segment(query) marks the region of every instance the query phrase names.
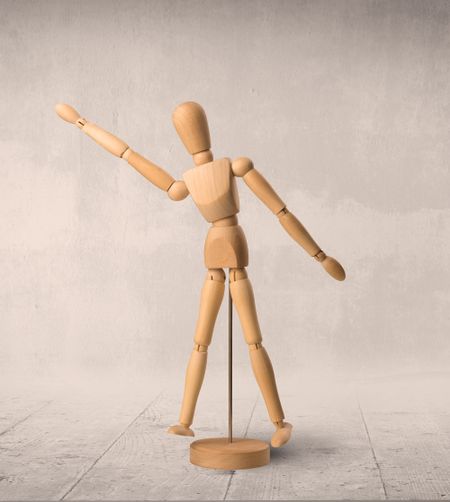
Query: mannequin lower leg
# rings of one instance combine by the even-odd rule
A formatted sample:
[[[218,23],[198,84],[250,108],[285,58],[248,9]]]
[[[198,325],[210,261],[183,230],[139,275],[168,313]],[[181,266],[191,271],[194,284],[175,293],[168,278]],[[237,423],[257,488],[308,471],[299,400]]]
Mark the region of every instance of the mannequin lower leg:
[[[190,357],[186,372],[184,394],[180,414],[179,421],[184,427],[188,427],[192,424],[195,407],[201,387],[206,369],[207,357],[207,347],[202,345],[196,345],[194,348]]]
[[[225,272],[221,269],[209,269],[202,289],[199,314],[194,339],[194,348],[191,355],[186,372],[185,384],[183,400],[181,408],[179,421],[180,425],[170,427],[168,432],[183,435],[193,435],[193,432],[188,428],[192,423],[196,404],[203,380],[206,368],[207,358],[207,349],[211,342],[214,326],[224,293]]]
[[[278,423],[282,423],[284,419],[284,415],[277,389],[275,377],[271,362],[266,350],[259,342],[255,344],[249,345],[249,353],[254,374],[263,396],[270,419],[275,425]]]

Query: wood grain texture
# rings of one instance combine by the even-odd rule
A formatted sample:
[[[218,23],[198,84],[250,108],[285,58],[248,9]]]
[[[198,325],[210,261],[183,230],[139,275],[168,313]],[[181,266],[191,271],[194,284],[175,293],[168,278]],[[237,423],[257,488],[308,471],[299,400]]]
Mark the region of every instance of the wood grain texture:
[[[117,439],[143,409],[148,396],[134,397],[133,395],[116,397],[101,395],[89,396],[85,395],[62,397],[37,411],[0,437],[0,500],[34,500],[41,499],[50,500],[63,498],[78,481]]]
[[[296,217],[295,215],[286,210],[278,214],[279,221],[288,234],[311,256],[316,255],[320,250],[320,248],[300,221]]]
[[[94,123],[88,122],[80,129],[91,138],[98,144],[112,154],[120,158],[128,148],[128,145],[122,140],[111,133],[105,130]]]
[[[189,448],[192,438],[167,435],[161,425],[173,423],[180,400],[173,394],[166,394],[147,410],[83,479],[67,499],[77,500],[220,500],[225,496],[231,475],[230,471],[213,471],[191,465],[189,461]],[[226,435],[226,402],[222,395],[218,395],[216,386],[211,386],[201,394],[194,427],[196,439]],[[246,399],[235,401],[235,435],[245,436],[253,406],[253,402]]]
[[[435,376],[394,379],[389,382],[374,382],[369,385],[361,386],[358,392],[361,408],[373,448],[385,486],[387,499],[418,500],[430,499],[441,500],[450,500],[450,376]]]
[[[154,185],[162,190],[167,191],[175,181],[174,178],[163,169],[139,154],[131,150],[126,159],[130,165],[134,168]]]
[[[189,153],[194,154],[210,149],[211,145],[209,129],[206,115],[204,110],[198,103],[192,102],[186,102],[177,106],[172,115],[173,123],[179,136]]]
[[[287,420],[293,424],[292,438],[288,444],[280,449],[271,449],[271,464],[256,471],[236,472],[232,479],[226,498],[232,500],[318,500],[333,499],[379,500],[384,498],[382,483],[375,465],[359,413],[357,403],[352,389],[345,386],[330,385],[328,389],[315,386],[310,392],[306,387],[299,388],[296,395],[282,396]],[[249,432],[257,430],[264,435],[272,432],[271,424],[267,420],[263,403],[259,401],[254,413]]]
[[[242,268],[248,266],[249,262],[249,255],[248,246],[245,234],[241,226],[236,224],[231,226],[211,226],[207,235],[204,246],[204,263],[207,268]]]
[[[11,396],[0,400],[0,436],[10,432],[16,427],[28,419],[34,414],[40,411],[51,403],[51,400],[46,400],[38,397],[30,396],[25,397],[20,395],[16,396]]]
[[[271,464],[254,470],[236,471],[212,471],[191,465],[189,461],[189,444],[193,439],[167,435],[164,429],[176,420],[180,396],[169,388],[156,399],[155,393],[119,393],[110,391],[87,395],[67,392],[59,396],[52,396],[53,402],[39,409],[50,396],[27,392],[0,395],[0,416],[7,417],[8,425],[20,420],[19,424],[0,436],[0,500],[184,500],[229,500],[370,499],[449,499],[450,445],[450,375],[445,377],[395,378],[357,384],[357,393],[354,385],[293,381],[292,394],[282,396],[287,420],[294,425],[292,440],[284,448],[271,450]],[[273,431],[262,400],[255,401],[258,389],[248,381],[237,381],[234,434],[268,441]],[[197,439],[226,435],[226,400],[219,390],[225,379],[223,374],[217,382],[209,377],[200,396],[194,429]]]
[[[270,448],[268,443],[259,440],[243,438],[233,438],[233,442],[227,438],[219,437],[221,438],[208,438],[195,441],[190,445],[190,460],[192,464],[211,469],[231,470],[256,468],[266,465],[270,462]]]
[[[257,169],[253,168],[248,171],[243,177],[244,181],[255,194],[274,214],[278,214],[286,205],[266,179]]]
[[[235,178],[232,173],[230,159],[223,158],[190,169],[183,173],[183,178],[194,201],[201,213],[208,222],[212,222],[235,214],[239,212],[239,198]]]

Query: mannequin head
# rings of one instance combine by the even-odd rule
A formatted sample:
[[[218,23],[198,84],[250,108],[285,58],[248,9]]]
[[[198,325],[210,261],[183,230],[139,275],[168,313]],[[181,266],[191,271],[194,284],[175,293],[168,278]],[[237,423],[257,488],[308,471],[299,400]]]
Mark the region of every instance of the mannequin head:
[[[198,104],[194,102],[186,102],[177,106],[174,111],[172,116],[173,122],[178,134],[189,153],[193,156],[194,161],[196,165],[200,165],[209,162],[213,160],[213,156],[210,150],[211,146],[209,129],[206,115],[202,107]]]

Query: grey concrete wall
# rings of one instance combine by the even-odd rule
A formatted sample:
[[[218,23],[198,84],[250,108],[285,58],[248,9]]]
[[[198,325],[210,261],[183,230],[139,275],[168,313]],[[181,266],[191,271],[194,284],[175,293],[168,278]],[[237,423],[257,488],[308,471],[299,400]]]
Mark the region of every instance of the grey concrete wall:
[[[335,282],[287,236],[269,211],[240,183],[242,224],[250,245],[250,267],[265,341],[278,372],[287,375],[323,374],[359,376],[447,369],[449,357],[449,235],[450,3],[431,1],[253,2],[127,2],[35,2],[0,1],[0,172],[0,268],[0,362],[2,371],[28,375],[99,373],[181,375],[190,350],[203,275],[202,248],[207,227],[190,200],[175,204],[119,159],[114,158],[53,114],[54,103],[67,102],[178,177],[191,163],[171,124],[171,109],[184,100],[198,100],[208,112],[215,156],[250,156],[327,253],[339,258],[349,272],[346,283]],[[210,354],[212,365],[224,365],[226,353],[226,316],[223,308]],[[246,368],[247,356],[239,331],[236,335],[236,362]]]

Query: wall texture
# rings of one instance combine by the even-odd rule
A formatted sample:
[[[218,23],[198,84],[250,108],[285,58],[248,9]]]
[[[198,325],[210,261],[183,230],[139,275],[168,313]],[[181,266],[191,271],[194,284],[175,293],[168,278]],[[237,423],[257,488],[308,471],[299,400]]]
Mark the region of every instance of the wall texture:
[[[250,269],[266,344],[279,374],[297,378],[309,373],[363,377],[368,375],[447,370],[450,353],[449,177],[450,69],[450,2],[316,1],[247,1],[183,2],[163,1],[25,2],[0,0],[0,216],[0,344],[0,364],[3,372],[39,376],[61,374],[169,375],[182,373],[191,347],[200,290],[203,280],[202,246],[207,227],[190,199],[175,204],[124,163],[57,118],[52,108],[58,101],[72,104],[86,117],[125,139],[132,147],[179,176],[192,165],[171,124],[171,109],[184,100],[198,100],[208,112],[215,157],[249,155],[328,254],[336,257],[346,266],[348,281],[336,283],[286,235],[270,212],[241,184],[241,223],[248,236],[251,260]],[[224,365],[226,354],[226,308],[220,314],[210,357],[212,364]],[[247,353],[237,330],[236,362],[247,368]]]

